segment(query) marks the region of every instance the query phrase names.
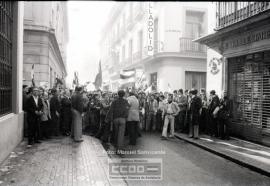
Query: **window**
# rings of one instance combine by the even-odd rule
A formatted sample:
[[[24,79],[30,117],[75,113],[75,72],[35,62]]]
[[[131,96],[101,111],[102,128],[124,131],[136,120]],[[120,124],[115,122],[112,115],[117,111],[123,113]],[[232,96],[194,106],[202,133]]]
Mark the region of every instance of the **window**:
[[[1,1],[0,4],[0,38],[0,116],[7,114],[12,112],[12,37],[13,29],[12,31],[13,13],[13,5],[14,5],[12,1]]]
[[[200,37],[201,34],[202,36],[202,30],[201,23],[204,21],[202,20],[203,14],[199,12],[187,11],[186,16],[186,37],[188,38],[192,38],[192,39]]]

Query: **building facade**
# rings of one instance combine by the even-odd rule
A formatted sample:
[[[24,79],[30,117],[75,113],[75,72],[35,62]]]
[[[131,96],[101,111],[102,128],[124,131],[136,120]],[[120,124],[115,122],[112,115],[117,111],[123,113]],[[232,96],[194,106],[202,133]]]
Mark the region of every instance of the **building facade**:
[[[222,81],[224,85],[222,89],[227,91],[229,96],[232,101],[232,118],[230,124],[230,129],[231,133],[245,138],[257,142],[270,145],[270,57],[270,2],[220,2],[216,4],[216,28],[214,33],[198,39],[197,41],[208,46],[222,56],[216,63],[222,63],[223,69]]]
[[[27,1],[24,6],[25,10],[24,17],[24,71],[23,76],[24,80],[24,84],[31,85],[32,74],[31,74],[33,65],[34,63],[34,74],[35,84],[38,86],[46,86],[51,89],[54,86],[56,78],[63,79],[67,76],[66,67],[66,53],[68,38],[68,29],[67,6],[67,2],[55,1],[37,2],[31,1]]]
[[[23,138],[23,115],[22,107],[23,63],[23,1],[0,1],[0,13],[1,17],[0,22],[1,27],[0,28],[0,128],[1,126],[0,135],[0,162],[2,162]]]
[[[192,40],[208,33],[207,26],[208,14],[207,7],[207,3],[201,2],[192,5],[186,2],[118,2],[113,8],[109,17],[108,23],[105,25],[102,39],[100,43],[101,49],[101,58],[103,74],[104,88],[114,90],[124,86],[133,86],[140,82],[143,76],[145,77],[147,86],[152,85],[152,89],[159,91],[165,91],[177,89],[206,88],[206,47],[200,44],[193,42]],[[121,80],[119,75],[122,70],[129,70],[134,68],[136,72],[141,71],[131,80]]]

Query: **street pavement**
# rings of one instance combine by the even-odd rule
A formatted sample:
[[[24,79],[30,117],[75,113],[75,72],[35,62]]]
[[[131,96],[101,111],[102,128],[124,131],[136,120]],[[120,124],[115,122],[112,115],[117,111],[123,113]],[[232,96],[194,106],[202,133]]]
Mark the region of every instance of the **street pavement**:
[[[203,186],[201,185],[226,186],[266,186],[270,186],[270,178],[250,170],[232,162],[195,146],[182,140],[177,139],[161,140],[159,133],[146,133],[138,140],[138,144],[135,148],[130,146],[129,149],[137,149],[141,151],[158,152],[165,152],[165,154],[161,153],[156,155],[150,154],[152,155],[125,155],[125,158],[161,158],[163,162],[163,180],[159,181],[139,181],[127,180],[128,184],[133,186],[164,185],[172,186],[183,185],[187,185],[189,186],[196,185]]]
[[[17,186],[38,186],[42,185],[57,186],[71,186],[114,185],[118,186],[125,185],[138,185],[142,186],[159,185],[165,186],[192,185],[234,186],[249,185],[270,186],[270,178],[250,170],[232,162],[195,146],[182,140],[177,139],[161,140],[159,133],[143,133],[136,146],[128,146],[126,152],[136,152],[133,150],[139,150],[146,153],[139,154],[123,155],[122,158],[129,158],[144,159],[151,158],[162,159],[162,180],[135,180],[109,179],[108,170],[108,159],[120,158],[119,156],[112,153],[107,154],[100,142],[96,139],[92,137],[84,135],[84,141],[81,143],[74,143],[70,138],[66,137],[44,141],[43,143],[34,145],[30,148],[26,148],[25,142],[21,143],[0,167],[0,186],[14,185]],[[113,152],[112,146],[104,146],[107,152]]]

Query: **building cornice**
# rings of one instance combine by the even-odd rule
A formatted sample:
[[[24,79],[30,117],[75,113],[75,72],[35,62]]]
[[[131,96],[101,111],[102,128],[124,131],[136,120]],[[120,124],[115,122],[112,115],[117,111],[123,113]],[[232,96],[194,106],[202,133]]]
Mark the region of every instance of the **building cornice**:
[[[55,30],[45,26],[36,26],[24,24],[24,30],[27,31],[37,32],[41,32],[45,33],[49,35],[49,38],[52,44],[52,45],[56,52],[56,55],[60,63],[60,65],[64,71],[65,75],[64,73],[65,77],[67,74],[66,67],[64,63],[62,55],[55,35]]]

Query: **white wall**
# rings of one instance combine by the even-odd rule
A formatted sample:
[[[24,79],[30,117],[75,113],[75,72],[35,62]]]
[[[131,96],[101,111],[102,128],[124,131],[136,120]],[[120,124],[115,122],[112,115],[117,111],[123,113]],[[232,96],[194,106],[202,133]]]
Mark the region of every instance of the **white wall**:
[[[185,89],[185,72],[187,71],[202,72],[206,72],[206,69],[205,62],[206,61],[197,59],[181,58],[176,59],[172,58],[168,58],[161,61],[155,61],[146,65],[147,79],[148,85],[150,82],[150,74],[156,72],[157,72],[158,91],[168,91],[168,85],[169,83],[172,90],[171,91],[181,89],[179,88]]]
[[[209,93],[211,90],[215,90],[217,95],[221,96],[222,90],[222,73],[223,69],[222,68],[222,64],[218,65],[219,72],[217,74],[213,74],[209,71],[211,71],[211,69],[209,65],[211,60],[216,57],[216,58],[220,58],[222,57],[220,54],[213,50],[208,47],[207,54],[207,83],[206,90],[209,95]],[[209,3],[208,10],[209,8],[208,17],[208,25],[209,31],[208,29],[209,34],[212,33],[214,33],[214,29],[216,26],[216,11],[215,13],[216,8],[216,4],[214,3]]]
[[[13,58],[13,64],[14,66],[12,74],[13,75],[12,80],[13,84],[12,105],[12,111],[13,113],[0,117],[0,162],[2,162],[9,154],[21,141],[23,137],[23,123],[22,100],[22,79],[23,70],[22,66],[23,62],[23,27],[24,1],[16,1],[14,8],[15,8],[14,21],[13,44],[12,52]]]

